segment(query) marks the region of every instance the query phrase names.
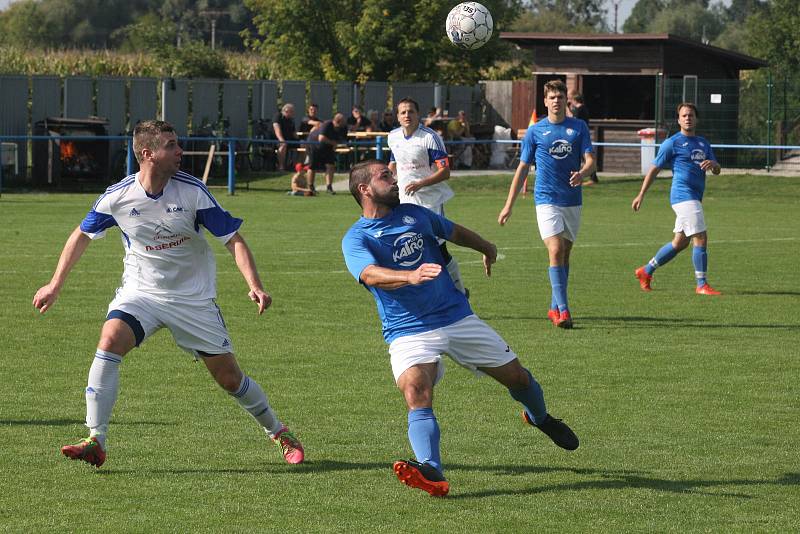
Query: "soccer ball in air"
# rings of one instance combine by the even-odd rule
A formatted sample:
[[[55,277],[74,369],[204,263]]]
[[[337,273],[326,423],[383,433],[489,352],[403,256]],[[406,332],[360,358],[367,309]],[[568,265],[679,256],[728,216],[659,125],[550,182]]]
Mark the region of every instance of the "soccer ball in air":
[[[450,12],[446,20],[446,32],[449,39],[455,46],[466,49],[478,49],[488,42],[492,34],[493,20],[489,10],[481,4],[476,2],[465,2],[457,5]]]

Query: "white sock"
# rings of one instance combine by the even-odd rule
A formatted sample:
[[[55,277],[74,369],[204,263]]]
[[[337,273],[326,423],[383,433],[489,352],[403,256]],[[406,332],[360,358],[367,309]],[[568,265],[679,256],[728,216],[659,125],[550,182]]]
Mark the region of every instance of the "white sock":
[[[112,411],[118,395],[119,385],[119,366],[122,360],[120,355],[98,349],[90,368],[85,396],[86,400],[86,425],[90,430],[90,436],[96,438],[105,449],[105,440]]]
[[[266,394],[256,381],[245,375],[237,391],[230,394],[236,398],[241,407],[251,414],[256,421],[263,427],[268,434],[272,437],[281,430],[282,424],[275,415],[269,404]]]
[[[451,258],[451,261],[447,264],[446,268],[455,286],[460,292],[465,293],[465,288],[461,279],[460,269],[458,264],[455,259],[456,258]]]

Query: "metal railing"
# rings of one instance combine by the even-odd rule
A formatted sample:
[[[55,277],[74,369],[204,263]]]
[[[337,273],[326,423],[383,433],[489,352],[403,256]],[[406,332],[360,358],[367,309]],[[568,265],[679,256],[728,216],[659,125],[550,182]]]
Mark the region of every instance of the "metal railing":
[[[192,137],[180,136],[179,142],[189,144],[201,142],[227,147],[216,154],[227,159],[227,190],[230,195],[235,194],[237,174],[235,165],[237,154],[252,154],[253,146],[278,146],[282,141],[270,139],[234,137]],[[131,136],[80,136],[76,135],[58,136],[29,135],[27,136],[0,136],[0,143],[12,143],[44,141],[48,142],[102,140],[124,142],[126,176],[134,173],[136,166]],[[445,141],[446,146],[450,147],[462,145],[506,145],[508,157],[504,164],[504,168],[514,170],[519,162],[519,146],[522,140],[477,139],[473,140]],[[375,153],[375,158],[381,160],[389,150],[384,136],[378,136],[370,141],[350,140],[345,144],[351,151],[356,152],[363,149]],[[712,148],[719,149],[773,151],[800,150],[800,145],[717,144],[712,144]],[[592,145],[599,147],[611,147],[647,149],[652,150],[658,147],[659,143],[648,144],[624,142],[597,142]],[[299,140],[286,140],[286,144],[298,147],[321,143]],[[4,165],[0,164],[0,195],[3,189]],[[248,149],[237,153],[237,147]],[[487,168],[488,173],[499,168]],[[191,151],[194,156],[201,152]],[[110,167],[114,162],[109,162]]]

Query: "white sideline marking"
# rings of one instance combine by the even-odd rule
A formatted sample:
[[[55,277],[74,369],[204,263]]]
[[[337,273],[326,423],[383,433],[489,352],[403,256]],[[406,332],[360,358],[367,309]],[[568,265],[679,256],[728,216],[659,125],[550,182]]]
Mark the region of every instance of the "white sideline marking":
[[[800,237],[780,237],[778,238],[743,239],[715,240],[711,241],[711,245],[722,244],[786,242],[800,241]],[[575,244],[574,248],[605,248],[649,246],[657,246],[665,241],[652,242],[605,243],[591,244]],[[265,275],[298,275],[309,274],[320,275],[349,273],[345,270],[307,271],[266,271]],[[16,270],[0,270],[0,274],[9,275],[24,273],[39,273],[52,274],[52,269],[47,270],[24,271]],[[299,254],[326,253],[324,250],[288,251],[272,252],[273,255],[280,254]],[[540,248],[539,243],[528,246],[520,246],[500,247],[499,250],[527,250]],[[73,271],[85,274],[108,274],[108,270],[99,271],[74,269]],[[458,261],[463,265],[482,264],[482,260]],[[238,273],[237,270],[218,270],[218,274],[227,274]],[[41,255],[27,254],[15,254],[15,257],[42,257]],[[498,260],[506,260],[506,255],[498,252]],[[229,257],[229,253],[220,253],[215,256],[224,257]],[[117,258],[117,256],[104,255],[101,257],[112,257]]]

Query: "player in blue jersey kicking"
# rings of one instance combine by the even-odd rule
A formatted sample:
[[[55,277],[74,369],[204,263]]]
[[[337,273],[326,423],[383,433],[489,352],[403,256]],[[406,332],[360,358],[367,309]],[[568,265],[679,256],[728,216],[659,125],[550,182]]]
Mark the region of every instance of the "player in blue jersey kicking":
[[[645,194],[662,168],[672,168],[673,174],[670,196],[670,202],[676,215],[673,240],[660,248],[649,262],[634,272],[643,291],[651,291],[651,284],[655,270],[668,262],[689,245],[690,241],[693,245],[692,261],[695,269],[696,286],[695,293],[702,295],[721,295],[707,283],[707,231],[702,204],[706,175],[709,170],[717,176],[722,169],[714,155],[711,145],[705,138],[695,135],[698,117],[696,105],[689,103],[680,103],[677,109],[680,131],[663,142],[655,159],[643,180],[640,192],[631,203],[635,213],[640,210]]]
[[[204,236],[206,230],[230,251],[249,288],[249,297],[257,306],[260,315],[273,301],[262,287],[251,251],[238,231],[243,221],[224,211],[201,181],[179,170],[182,153],[173,127],[164,121],[145,121],[134,127],[133,146],[141,170],[108,188],[95,203],[79,227],[74,230],[65,245],[51,281],[36,292],[32,303],[42,314],[54,305],[70,271],[93,240],[104,236],[109,228],[119,226],[125,254],[122,283],[109,307],[91,367],[85,392],[87,425],[90,436],[76,444],[63,446],[61,451],[65,456],[100,467],[106,459],[106,438],[112,411],[118,395],[120,365],[125,355],[163,327],[169,329],[178,346],[202,360],[213,378],[261,425],[289,463],[301,463],[305,457],[302,445],[276,417],[260,385],[241,371],[234,356],[230,336],[216,302],[216,268],[214,254]]]
[[[529,127],[523,139],[520,162],[513,177],[506,202],[498,217],[499,224],[505,225],[511,216],[514,203],[534,162],[536,167],[536,177],[533,195],[540,235],[548,251],[549,259],[548,273],[551,285],[551,302],[547,317],[553,324],[561,328],[572,328],[573,323],[568,304],[567,292],[571,250],[578,234],[581,220],[582,196],[581,185],[584,177],[590,177],[596,165],[589,131],[586,123],[582,120],[566,116],[567,104],[567,90],[565,84],[558,79],[544,84],[544,102],[548,112],[547,117]]]
[[[487,374],[508,388],[511,397],[524,405],[523,420],[544,432],[560,447],[572,451],[580,445],[578,439],[566,424],[548,414],[541,387],[505,341],[490,327],[474,314],[465,295],[456,288],[446,269],[438,240],[443,239],[482,253],[485,271],[488,277],[497,255],[496,247],[471,230],[454,223],[424,207],[413,204],[400,204],[398,183],[391,170],[383,162],[367,161],[358,164],[351,170],[349,184],[351,192],[362,209],[362,217],[348,230],[341,243],[348,271],[372,293],[376,301],[385,339],[389,346],[390,360],[395,380],[408,406],[408,437],[416,459],[395,462],[393,468],[400,482],[440,497],[448,493],[449,485],[444,476],[439,444],[440,430],[432,407],[433,389],[444,373],[443,353],[447,353],[458,364],[479,374]]]

